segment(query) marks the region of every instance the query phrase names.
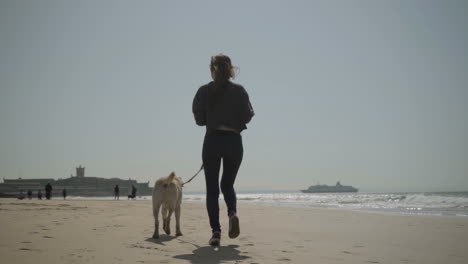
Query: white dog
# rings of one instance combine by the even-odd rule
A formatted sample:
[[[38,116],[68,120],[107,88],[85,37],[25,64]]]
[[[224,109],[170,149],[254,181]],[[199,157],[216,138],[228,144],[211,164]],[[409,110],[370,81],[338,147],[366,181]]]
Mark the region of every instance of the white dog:
[[[159,238],[159,223],[158,216],[160,207],[162,206],[161,212],[163,223],[163,229],[166,234],[170,235],[170,221],[172,213],[175,212],[176,222],[176,236],[181,236],[182,234],[180,228],[181,200],[182,202],[182,180],[178,177],[177,177],[173,171],[169,176],[158,179],[155,184],[152,197],[153,207],[153,213],[155,221],[155,230],[153,236],[155,239]]]

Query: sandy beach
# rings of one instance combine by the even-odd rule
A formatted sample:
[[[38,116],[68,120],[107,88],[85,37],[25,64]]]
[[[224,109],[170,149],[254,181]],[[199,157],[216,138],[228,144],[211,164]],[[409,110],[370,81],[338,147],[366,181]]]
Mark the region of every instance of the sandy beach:
[[[0,253],[3,263],[189,263],[400,263],[466,263],[468,256],[466,241],[468,234],[468,217],[409,216],[330,209],[320,209],[239,204],[239,214],[241,221],[241,235],[236,239],[228,239],[227,234],[227,218],[224,214],[225,207],[221,206],[221,220],[224,230],[220,248],[216,249],[207,245],[210,232],[204,203],[183,202],[181,222],[183,237],[162,235],[158,241],[151,238],[153,231],[153,219],[150,200],[137,201],[53,200],[30,200],[0,199]]]

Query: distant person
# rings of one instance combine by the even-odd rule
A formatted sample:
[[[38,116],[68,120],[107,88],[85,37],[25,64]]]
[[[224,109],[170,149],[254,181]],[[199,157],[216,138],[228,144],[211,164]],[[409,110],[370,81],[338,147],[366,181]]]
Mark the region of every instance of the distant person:
[[[37,196],[39,200],[42,200],[42,193],[40,189],[38,189]]]
[[[231,82],[231,78],[235,78],[235,71],[236,67],[232,65],[229,57],[223,54],[219,54],[211,57],[210,70],[213,81],[199,88],[194,98],[192,108],[196,124],[200,126],[206,126],[206,131],[204,139],[202,154],[206,185],[206,203],[212,234],[209,244],[216,247],[220,244],[221,230],[219,219],[219,201],[220,186],[226,203],[229,220],[229,238],[236,238],[240,231],[236,205],[237,201],[234,185],[235,180],[243,158],[243,146],[241,133],[254,115],[247,91],[241,85]],[[223,169],[220,183],[219,178],[221,161]]]
[[[63,198],[65,201],[67,194],[67,190],[64,188],[62,191]]]
[[[51,199],[52,195],[52,187],[49,181],[45,187],[46,199],[49,200]]]
[[[32,198],[32,194],[33,196],[32,190],[28,190],[27,192],[27,196],[30,201]]]
[[[132,183],[131,189],[131,193],[132,194],[128,195],[128,199],[136,199],[136,195],[137,189]]]
[[[25,197],[23,190],[20,190],[20,192],[17,198],[20,200],[23,200]]]
[[[115,185],[114,190],[114,200],[119,200],[119,185],[117,185],[119,184]]]

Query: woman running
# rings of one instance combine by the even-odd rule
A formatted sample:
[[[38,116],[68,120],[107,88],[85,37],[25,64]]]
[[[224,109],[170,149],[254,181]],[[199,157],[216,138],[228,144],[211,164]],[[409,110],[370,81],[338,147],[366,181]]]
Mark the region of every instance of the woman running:
[[[192,108],[195,119],[197,125],[206,126],[206,133],[204,139],[202,154],[206,184],[206,203],[212,234],[209,244],[213,246],[220,246],[221,228],[219,220],[219,186],[220,186],[226,203],[229,220],[229,238],[235,238],[240,234],[239,221],[237,214],[237,200],[234,185],[235,179],[243,158],[243,147],[241,133],[254,115],[248,94],[242,85],[231,82],[230,79],[235,77],[235,69],[229,57],[223,54],[219,54],[211,57],[210,70],[213,81],[199,88],[194,98]],[[220,185],[219,176],[221,161],[223,162],[223,170]]]

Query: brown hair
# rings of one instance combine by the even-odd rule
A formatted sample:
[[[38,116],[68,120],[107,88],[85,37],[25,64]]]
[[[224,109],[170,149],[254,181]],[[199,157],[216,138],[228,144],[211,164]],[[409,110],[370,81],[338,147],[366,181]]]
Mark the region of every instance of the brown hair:
[[[215,84],[224,84],[229,81],[230,78],[234,78],[235,76],[235,72],[236,67],[232,66],[230,58],[226,55],[222,54],[218,54],[216,55],[211,57],[210,69],[214,74],[214,78]]]
[[[213,107],[216,102],[220,96],[222,96],[229,82],[229,79],[235,77],[235,72],[238,68],[231,64],[231,59],[226,55],[222,54],[218,54],[211,57],[210,69],[213,75],[214,83],[213,89],[210,94],[211,94],[210,106]]]

